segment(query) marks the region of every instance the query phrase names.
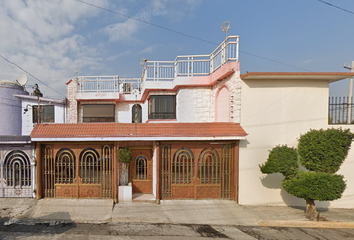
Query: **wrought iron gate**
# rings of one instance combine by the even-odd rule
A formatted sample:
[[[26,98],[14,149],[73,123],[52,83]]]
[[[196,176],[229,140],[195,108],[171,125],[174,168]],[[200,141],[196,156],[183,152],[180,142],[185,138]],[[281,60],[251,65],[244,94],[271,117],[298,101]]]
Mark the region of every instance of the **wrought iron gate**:
[[[56,148],[53,150],[51,146],[44,146],[43,165],[44,197],[58,197],[81,198],[112,198],[112,179],[113,175],[112,154],[112,147],[107,145],[103,146],[91,146],[84,149],[76,150],[76,152],[69,148]]]
[[[160,154],[161,164],[161,197],[164,199],[204,199],[211,198],[232,199],[232,187],[233,177],[232,168],[233,164],[232,145],[216,145],[213,147],[198,145],[188,145],[184,146],[178,145],[162,145]]]
[[[0,197],[32,197],[33,190],[32,189],[32,167],[29,158],[26,153],[20,150],[13,150],[6,155],[3,162],[1,172],[1,185]]]

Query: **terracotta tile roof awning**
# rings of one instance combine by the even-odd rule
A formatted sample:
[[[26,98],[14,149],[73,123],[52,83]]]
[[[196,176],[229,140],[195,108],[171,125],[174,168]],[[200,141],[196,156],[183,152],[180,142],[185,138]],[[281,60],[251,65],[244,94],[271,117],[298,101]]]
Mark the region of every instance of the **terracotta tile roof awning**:
[[[246,80],[296,80],[319,80],[333,82],[348,78],[354,76],[354,73],[348,72],[248,72],[245,74],[241,74],[241,79]]]
[[[227,122],[220,122],[216,123],[140,123],[136,124],[132,123],[88,123],[66,124],[37,124],[31,134],[32,141],[124,141],[169,140],[235,140],[244,139],[247,134],[239,124]]]

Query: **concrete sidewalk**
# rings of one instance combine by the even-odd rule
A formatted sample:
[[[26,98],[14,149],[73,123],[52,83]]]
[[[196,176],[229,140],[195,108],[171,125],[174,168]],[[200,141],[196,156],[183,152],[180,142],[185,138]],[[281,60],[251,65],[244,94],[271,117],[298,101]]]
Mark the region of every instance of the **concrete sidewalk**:
[[[354,228],[354,209],[331,209],[326,211],[322,210],[320,216],[328,220],[316,222],[307,220],[303,215],[304,210],[299,208],[287,207],[255,206],[240,206],[233,201],[221,200],[167,200],[161,201],[161,204],[147,203],[122,203],[114,204],[112,200],[98,199],[43,199],[39,200],[20,198],[0,198],[0,216],[4,224],[10,224],[16,222],[72,222],[88,222],[92,223],[113,222],[133,222],[191,224],[232,225],[259,226],[300,227],[327,228]]]

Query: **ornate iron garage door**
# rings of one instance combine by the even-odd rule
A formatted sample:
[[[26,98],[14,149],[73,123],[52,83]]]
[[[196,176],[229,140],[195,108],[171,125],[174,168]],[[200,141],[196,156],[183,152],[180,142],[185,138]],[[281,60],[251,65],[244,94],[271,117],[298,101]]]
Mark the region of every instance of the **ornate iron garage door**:
[[[4,161],[2,165],[1,178],[1,185],[0,197],[32,197],[32,169],[29,157],[23,151],[17,150],[13,150],[6,155]]]
[[[213,145],[213,147],[200,145],[179,145],[161,145],[161,197],[164,199],[209,199],[207,198],[229,199],[233,198],[232,192],[233,176],[232,170],[233,164],[232,149],[232,145]]]
[[[46,146],[44,148],[43,165],[43,172],[44,176],[43,180],[44,192],[44,197],[58,197],[81,198],[112,198],[112,147],[107,145],[103,146],[88,146],[84,149],[73,149],[55,146],[56,147]]]

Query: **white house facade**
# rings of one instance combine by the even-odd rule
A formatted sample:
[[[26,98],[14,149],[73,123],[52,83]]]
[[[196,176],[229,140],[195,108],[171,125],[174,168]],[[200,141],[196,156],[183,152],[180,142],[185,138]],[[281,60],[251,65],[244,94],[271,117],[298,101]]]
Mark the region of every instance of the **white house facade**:
[[[281,187],[281,175],[265,176],[259,171],[259,164],[265,163],[269,152],[275,145],[284,144],[296,146],[298,137],[309,130],[332,127],[329,123],[328,98],[329,83],[351,77],[354,73],[248,73],[241,76],[238,54],[238,36],[230,36],[209,55],[195,55],[179,56],[173,61],[143,61],[143,73],[141,78],[121,78],[117,76],[80,76],[67,82],[67,101],[66,124],[38,124],[31,134],[32,140],[37,143],[36,153],[37,161],[43,171],[37,171],[37,197],[102,198],[111,198],[118,202],[122,193],[118,191],[120,183],[121,166],[117,155],[119,148],[126,147],[132,150],[133,159],[129,167],[129,181],[132,185],[132,193],[152,194],[157,202],[161,199],[231,199],[241,204],[281,205],[304,206],[305,202],[287,194]],[[348,187],[341,200],[323,203],[319,206],[352,207],[349,203],[353,200],[354,180],[350,173],[350,167],[354,162],[352,150],[340,171],[346,177]]]

